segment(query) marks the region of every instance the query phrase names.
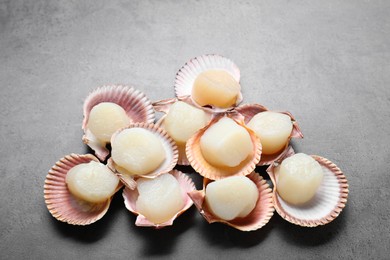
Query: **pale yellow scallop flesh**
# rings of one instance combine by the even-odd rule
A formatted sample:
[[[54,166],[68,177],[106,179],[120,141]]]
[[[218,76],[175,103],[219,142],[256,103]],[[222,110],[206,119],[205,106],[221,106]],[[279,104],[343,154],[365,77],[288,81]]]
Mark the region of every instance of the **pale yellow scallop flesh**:
[[[239,83],[228,72],[224,70],[217,70],[213,69],[211,70],[207,70],[199,74],[196,78],[194,82],[191,95],[194,101],[201,106],[212,105],[221,108],[226,108],[231,107],[235,105],[239,96],[241,88]]]
[[[206,187],[205,196],[205,200],[210,210],[215,216],[227,221],[233,220],[238,217],[246,217],[255,207],[259,196],[259,192],[255,183],[248,178],[243,176],[232,176],[209,183]]]
[[[80,199],[89,202],[94,203],[98,203],[103,202],[110,198],[114,194],[119,183],[119,178],[106,166],[98,162],[94,161],[90,161],[89,163],[83,163],[75,166],[69,170],[66,176],[66,180],[67,186],[71,194]]]
[[[178,180],[170,174],[163,174],[153,179],[149,179],[141,178],[137,180],[137,188],[139,195],[136,204],[136,211],[143,215],[147,219],[155,224],[160,224],[168,221],[174,217],[184,206],[184,200]]]
[[[162,141],[159,136],[146,129],[140,128],[129,128],[121,131],[113,139],[111,145],[112,149],[111,156],[116,165],[130,175],[145,175],[157,169],[162,164],[166,157],[166,153],[164,149]]]
[[[286,145],[292,132],[293,126],[291,119],[288,115],[282,113],[267,111],[256,114],[248,123],[247,126],[253,130],[260,139],[262,146],[262,154],[274,154],[282,150]]]
[[[95,136],[100,142],[105,143],[109,143],[112,135],[117,130],[127,126],[132,122],[122,107],[114,103],[110,102],[102,102],[93,107],[90,112],[87,127]]]
[[[246,129],[238,124],[232,119],[227,117],[223,117],[218,121],[206,130],[200,139],[200,144],[201,152],[205,160],[214,166],[231,167],[238,166],[243,161],[252,153],[253,147],[251,137]]]
[[[175,141],[179,145],[184,145],[189,138],[197,131],[205,126],[209,120],[209,116],[202,110],[192,106],[182,101],[178,101],[171,106],[168,113],[164,119],[162,126]]]
[[[283,200],[291,204],[300,205],[310,201],[315,195],[322,181],[324,173],[319,163],[310,156],[302,153],[297,153],[283,160],[277,171],[277,191]]]

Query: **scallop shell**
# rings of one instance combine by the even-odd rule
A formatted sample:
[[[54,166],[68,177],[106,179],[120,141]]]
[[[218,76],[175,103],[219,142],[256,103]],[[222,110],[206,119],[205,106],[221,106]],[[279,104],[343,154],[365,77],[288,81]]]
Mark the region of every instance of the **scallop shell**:
[[[204,55],[196,57],[187,62],[177,73],[176,76],[174,88],[176,97],[190,97],[192,92],[192,88],[195,80],[199,74],[207,70],[214,69],[219,69],[227,71],[238,83],[240,80],[240,71],[238,67],[229,59],[219,55],[213,54],[208,55]],[[213,107],[210,109],[214,112],[220,112],[225,111],[231,109],[229,108],[225,109],[221,108]],[[241,91],[239,96],[237,99],[236,106],[243,100],[242,96]],[[201,107],[194,102],[193,102],[197,107]]]
[[[247,176],[250,179],[255,183],[259,191],[259,197],[255,207],[253,211],[247,216],[243,218],[237,218],[233,220],[229,221],[223,220],[213,215],[205,202],[205,189],[206,185],[212,181],[208,179],[204,179],[203,190],[190,192],[188,195],[193,200],[195,205],[201,214],[209,223],[220,222],[242,231],[253,231],[259,229],[269,222],[274,213],[274,209],[272,195],[272,191],[268,184],[260,175],[253,171],[251,174]]]
[[[110,102],[115,103],[122,107],[126,112],[127,116],[135,123],[140,122],[153,123],[155,118],[154,112],[151,101],[140,91],[130,86],[118,85],[105,85],[107,86],[100,87],[91,92],[85,100],[83,108],[84,117],[82,125],[82,129],[84,130],[83,142],[95,151],[96,155],[100,160],[104,161],[110,152],[106,147],[106,145],[99,141],[87,127],[90,112],[95,105],[104,102]]]
[[[256,135],[252,130],[245,126],[244,122],[239,118],[242,116],[233,113],[221,114],[215,115],[208,125],[197,132],[187,141],[186,148],[186,154],[189,161],[194,170],[204,177],[213,180],[215,180],[230,176],[238,176],[240,175],[245,176],[251,173],[255,168],[261,157],[261,153],[262,149],[261,144],[259,139]],[[250,135],[253,144],[253,148],[252,155],[235,167],[217,167],[207,162],[205,158],[203,157],[200,146],[200,139],[207,129],[212,125],[225,116],[227,116],[233,119],[238,124],[246,129]]]
[[[164,114],[156,123],[157,126],[163,128],[162,125],[167,113],[169,113],[170,108],[174,103],[178,101],[182,101],[186,102],[190,105],[194,106],[192,102],[188,102],[188,100],[184,100],[176,98],[170,98],[172,99],[168,99],[154,102],[153,106],[155,110],[156,111],[164,113]],[[186,149],[185,145],[181,145],[176,143],[178,148],[178,160],[177,164],[180,165],[184,165],[186,166],[191,165],[190,164],[186,155]],[[209,111],[204,109],[205,113],[206,113],[211,115]]]
[[[309,202],[302,206],[298,206],[292,205],[284,201],[277,193],[277,173],[276,169],[279,165],[278,161],[269,166],[267,170],[274,185],[273,195],[274,197],[274,205],[276,210],[281,217],[290,222],[297,225],[307,227],[315,227],[320,225],[324,225],[332,221],[339,215],[346,204],[349,191],[346,177],[340,169],[333,163],[327,159],[316,155],[311,155],[322,167],[324,174],[322,183],[313,199]],[[286,158],[292,155],[290,152],[285,158]]]
[[[262,154],[261,159],[257,165],[259,166],[268,165],[284,156],[284,154],[288,152],[289,146],[289,141],[293,138],[303,138],[303,135],[300,129],[298,124],[293,116],[290,112],[278,112],[288,115],[291,119],[293,124],[293,128],[289,138],[289,140],[286,144],[285,149],[284,149],[277,153],[272,155]],[[261,105],[257,104],[247,104],[237,107],[235,110],[244,116],[245,125],[257,114],[266,111],[270,111],[269,109]]]
[[[87,163],[93,160],[99,162],[99,160],[94,156],[90,154],[82,155],[74,154],[70,154],[57,161],[55,165],[50,169],[46,177],[44,187],[44,194],[45,202],[49,211],[53,217],[60,221],[75,225],[87,225],[95,222],[104,216],[108,209],[112,198],[108,199],[106,202],[100,203],[89,203],[76,198],[68,190],[66,183],[66,176],[69,170],[78,164]],[[120,182],[116,191],[118,191],[123,186]]]
[[[127,127],[121,129],[114,133],[111,138],[111,143],[118,134],[122,131],[126,129],[135,128],[142,128],[148,130],[159,137],[162,141],[164,149],[166,153],[167,157],[163,163],[156,169],[152,172],[147,174],[138,176],[139,177],[150,178],[154,178],[162,174],[170,171],[174,168],[177,163],[178,159],[178,151],[177,146],[174,140],[170,137],[166,131],[159,127],[154,124],[146,123],[134,123]],[[125,172],[121,172],[119,168],[111,156],[108,160],[107,164],[110,169],[115,172],[122,182],[126,186],[131,189],[135,189],[136,183],[133,176],[131,176]]]
[[[158,229],[163,227],[172,225],[174,220],[183,213],[194,204],[187,194],[188,193],[193,191],[196,189],[193,181],[186,175],[180,171],[176,170],[172,170],[169,174],[172,174],[178,181],[182,190],[183,197],[185,198],[183,208],[168,221],[160,224],[156,224],[150,221],[137,211],[136,206],[136,202],[139,195],[137,190],[133,190],[126,187],[123,192],[123,196],[125,205],[128,210],[133,213],[137,215],[137,218],[135,224],[136,226],[153,227]]]

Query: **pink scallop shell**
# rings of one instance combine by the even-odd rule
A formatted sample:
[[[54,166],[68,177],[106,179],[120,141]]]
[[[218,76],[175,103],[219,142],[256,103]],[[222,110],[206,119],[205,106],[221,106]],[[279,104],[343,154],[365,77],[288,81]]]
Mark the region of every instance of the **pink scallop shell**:
[[[102,102],[110,102],[115,103],[122,107],[126,112],[126,113],[133,123],[144,122],[149,123],[153,123],[155,118],[154,112],[151,101],[140,91],[130,86],[118,85],[105,85],[107,86],[100,87],[91,92],[87,97],[84,102],[83,110],[84,116],[82,127],[84,131],[83,142],[93,149],[100,160],[104,161],[108,155],[109,151],[104,144],[103,144],[98,140],[96,138],[88,128],[87,125],[89,118],[89,114],[93,107]]]
[[[277,176],[275,168],[279,167],[279,162],[272,163],[267,170],[274,185],[273,195],[274,197],[274,205],[276,210],[281,217],[290,222],[297,225],[307,227],[315,227],[320,225],[324,225],[331,222],[339,215],[346,204],[349,192],[347,179],[341,170],[333,163],[327,159],[316,155],[311,155],[321,166],[324,172],[324,179],[314,198],[309,202],[302,206],[298,206],[292,205],[284,201],[277,193]],[[290,153],[280,160],[291,156],[293,154]]]
[[[192,200],[202,216],[210,223],[219,222],[226,224],[232,227],[242,231],[253,231],[259,229],[269,222],[274,213],[273,201],[272,196],[272,191],[267,183],[260,175],[253,171],[251,174],[247,176],[250,179],[255,183],[259,191],[259,198],[253,211],[247,216],[243,218],[237,218],[230,221],[226,221],[214,216],[210,210],[205,202],[205,189],[206,185],[212,181],[208,179],[204,179],[204,185],[203,190],[190,192],[189,195]]]
[[[269,165],[273,162],[281,158],[284,154],[288,152],[289,146],[289,141],[293,138],[303,138],[303,135],[300,129],[298,124],[293,116],[290,112],[278,112],[287,115],[291,118],[293,124],[293,128],[288,141],[284,149],[279,152],[275,154],[269,155],[263,153],[260,162],[259,160],[258,166]],[[266,111],[270,111],[269,109],[261,105],[257,104],[247,104],[237,107],[235,110],[244,116],[245,125],[257,114]]]
[[[192,88],[195,80],[198,75],[204,71],[211,69],[219,69],[224,70],[231,74],[238,83],[240,80],[240,71],[238,67],[229,59],[219,55],[213,54],[208,55],[204,55],[196,57],[187,62],[177,73],[176,76],[174,88],[176,97],[182,98],[191,96]],[[231,109],[229,108],[226,109],[222,108],[212,107],[211,110],[215,112],[221,112]],[[237,100],[236,105],[237,105],[243,100],[242,96],[241,91]],[[201,107],[194,102],[193,102],[197,107]]]
[[[136,202],[139,195],[137,190],[133,190],[126,187],[123,192],[123,196],[125,205],[128,210],[133,213],[137,215],[137,218],[135,224],[136,226],[151,227],[158,229],[162,228],[166,226],[171,226],[174,220],[183,213],[194,204],[187,194],[188,193],[193,191],[196,189],[193,181],[188,176],[181,172],[177,170],[173,170],[168,174],[172,174],[178,181],[182,190],[182,194],[184,199],[184,203],[183,208],[168,221],[160,224],[156,224],[150,221],[136,210]]]
[[[44,194],[45,202],[49,211],[53,217],[60,221],[75,225],[86,225],[91,224],[102,218],[108,210],[112,197],[105,202],[101,203],[89,203],[76,198],[68,190],[66,183],[66,176],[69,170],[75,166],[82,163],[87,163],[93,160],[99,162],[99,160],[94,156],[90,154],[82,155],[74,154],[70,154],[57,161],[55,165],[50,169],[46,177],[44,187]],[[121,183],[117,187],[117,191],[122,187]]]
[[[256,135],[252,130],[245,126],[244,122],[240,120],[241,115],[234,113],[224,113],[213,116],[214,117],[207,126],[201,129],[197,132],[187,141],[186,148],[186,154],[189,161],[194,170],[204,177],[213,180],[221,179],[230,176],[245,176],[250,174],[255,168],[261,157],[261,153],[262,149],[261,144],[259,139]],[[220,119],[225,116],[231,117],[238,124],[246,129],[250,135],[252,141],[254,145],[253,147],[252,156],[247,158],[239,165],[235,167],[217,167],[213,165],[206,161],[202,154],[200,146],[200,139],[207,129],[212,125],[220,120]]]
[[[162,174],[170,171],[176,166],[178,159],[178,151],[177,146],[175,142],[168,134],[164,129],[160,128],[154,124],[148,123],[134,123],[127,127],[121,129],[114,133],[111,138],[111,143],[118,134],[122,131],[126,129],[135,128],[142,128],[148,130],[162,139],[163,146],[166,152],[167,158],[157,169],[150,173],[142,175],[136,177],[150,178],[154,178]],[[115,172],[125,186],[131,189],[136,189],[136,183],[134,179],[135,176],[131,176],[119,170],[112,157],[108,159],[107,165],[110,169]]]
[[[155,111],[164,113],[164,114],[156,123],[157,126],[163,128],[162,125],[167,113],[169,112],[170,108],[175,102],[180,101],[186,102],[190,105],[194,106],[192,102],[188,102],[188,100],[183,100],[176,98],[172,98],[170,99],[162,100],[154,102],[153,105]],[[179,144],[177,144],[179,155],[177,164],[180,165],[184,165],[186,166],[191,165],[190,164],[186,155],[186,147]],[[210,119],[211,117],[210,110],[206,110],[202,108],[203,109],[205,113],[210,114]]]

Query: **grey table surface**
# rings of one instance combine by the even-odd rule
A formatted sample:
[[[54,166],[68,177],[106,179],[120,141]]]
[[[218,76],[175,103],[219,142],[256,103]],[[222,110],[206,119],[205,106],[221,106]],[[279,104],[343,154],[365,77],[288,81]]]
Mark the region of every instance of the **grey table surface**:
[[[0,116],[1,128],[0,171],[0,259],[123,259],[127,258],[212,259],[216,258],[273,259],[389,259],[390,143],[390,1],[369,0],[339,1],[166,1],[10,1],[0,0]],[[267,225],[257,231],[245,233],[220,224],[207,224],[194,207],[177,219],[172,227],[157,230],[134,226],[135,217],[125,209],[121,193],[115,196],[108,214],[95,224],[83,227],[73,226],[57,221],[49,213],[43,200],[43,185],[47,172],[56,161],[69,153],[90,153],[81,140],[82,105],[87,94],[97,87],[107,84],[129,84],[142,91],[153,101],[174,97],[174,75],[183,64],[195,56],[213,53],[220,54],[233,60],[241,70],[241,81],[245,103],[259,103],[273,110],[288,110],[295,116],[304,134],[304,139],[292,141],[296,151],[323,156],[336,163],[344,172],[351,187],[347,206],[336,220],[322,227],[304,228],[291,224],[275,214]],[[190,168],[185,168],[199,188],[201,180]]]

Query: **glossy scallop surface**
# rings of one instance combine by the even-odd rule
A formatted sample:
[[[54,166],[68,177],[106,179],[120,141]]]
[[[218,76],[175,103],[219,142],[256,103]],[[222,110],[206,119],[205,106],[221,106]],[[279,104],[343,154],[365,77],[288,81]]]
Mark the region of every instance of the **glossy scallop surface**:
[[[66,176],[69,170],[75,166],[84,163],[88,163],[92,161],[100,162],[95,156],[88,154],[82,155],[74,154],[70,154],[57,161],[55,165],[50,169],[46,178],[44,186],[44,194],[45,202],[49,211],[57,220],[75,225],[87,225],[96,222],[104,216],[108,209],[112,198],[111,197],[105,201],[100,203],[90,203],[77,198],[71,194],[66,184]],[[117,191],[122,187],[122,184],[118,184]]]

